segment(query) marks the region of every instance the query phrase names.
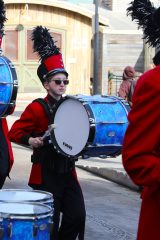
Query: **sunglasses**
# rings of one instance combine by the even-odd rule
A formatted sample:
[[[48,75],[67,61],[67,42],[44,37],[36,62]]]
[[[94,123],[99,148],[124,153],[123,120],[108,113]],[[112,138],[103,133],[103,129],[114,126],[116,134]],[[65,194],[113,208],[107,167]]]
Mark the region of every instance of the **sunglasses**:
[[[55,85],[59,85],[63,82],[64,85],[68,85],[69,84],[69,80],[63,80],[55,79],[50,80],[53,81],[57,84]]]

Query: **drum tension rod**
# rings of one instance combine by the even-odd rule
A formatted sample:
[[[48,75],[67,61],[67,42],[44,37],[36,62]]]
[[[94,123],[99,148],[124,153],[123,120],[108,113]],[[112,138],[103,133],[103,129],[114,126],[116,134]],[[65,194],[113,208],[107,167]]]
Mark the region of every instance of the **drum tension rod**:
[[[7,227],[7,234],[10,239],[12,236],[12,223],[9,223]]]
[[[38,233],[38,229],[39,229],[38,225],[34,223],[33,228],[33,237],[36,237]]]
[[[54,224],[53,221],[50,221],[48,225],[49,229],[49,232],[52,233],[54,228]]]

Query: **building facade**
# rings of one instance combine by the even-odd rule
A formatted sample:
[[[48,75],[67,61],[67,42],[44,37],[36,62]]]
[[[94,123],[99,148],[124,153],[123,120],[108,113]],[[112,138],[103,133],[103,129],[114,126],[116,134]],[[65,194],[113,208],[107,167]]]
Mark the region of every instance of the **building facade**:
[[[91,50],[92,28],[92,17],[93,13],[75,5],[64,1],[56,1],[50,0],[46,1],[40,0],[27,0],[27,4],[25,0],[17,1],[7,0],[5,1],[6,7],[6,14],[8,19],[5,25],[5,35],[3,39],[3,43],[2,48],[4,55],[8,57],[12,61],[16,68],[19,84],[19,92],[43,92],[44,90],[37,76],[38,59],[36,54],[32,50],[31,32],[35,26],[40,25],[45,26],[50,29],[55,40],[63,55],[63,59],[66,69],[69,73],[69,77],[70,83],[68,87],[68,94],[75,94],[79,93],[90,94],[91,63]]]
[[[74,0],[46,0],[48,1],[38,0],[25,0],[4,0],[6,7],[6,14],[8,19],[5,25],[5,35],[3,39],[2,49],[4,54],[12,61],[16,68],[19,85],[19,93],[34,93],[45,92],[37,76],[37,68],[39,64],[37,56],[32,49],[31,33],[34,27],[38,25],[45,26],[50,29],[55,40],[63,55],[63,59],[66,69],[69,73],[69,77],[70,83],[67,92],[69,94],[90,94],[90,82],[93,77],[93,59],[94,55],[93,42],[94,40],[93,17],[95,13],[95,6],[91,0],[82,1]],[[143,34],[142,31],[137,29],[137,24],[132,22],[130,18],[126,16],[126,9],[131,0],[123,0],[123,5],[121,0],[99,0],[99,4],[105,8],[99,7],[99,64],[98,93],[107,94],[117,94],[115,89],[112,93],[109,89],[108,74],[110,71],[117,75],[121,75],[124,68],[128,64],[134,66],[136,71],[142,73],[150,67],[152,56],[152,49],[148,48],[143,42],[142,38]],[[152,1],[156,4],[159,0]]]

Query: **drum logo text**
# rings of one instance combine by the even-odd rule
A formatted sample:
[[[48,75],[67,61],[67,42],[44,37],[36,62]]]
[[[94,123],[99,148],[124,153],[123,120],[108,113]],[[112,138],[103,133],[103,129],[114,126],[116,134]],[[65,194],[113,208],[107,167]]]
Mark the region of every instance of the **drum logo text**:
[[[63,146],[67,147],[69,150],[72,150],[72,146],[71,146],[68,144],[64,142],[63,141]]]

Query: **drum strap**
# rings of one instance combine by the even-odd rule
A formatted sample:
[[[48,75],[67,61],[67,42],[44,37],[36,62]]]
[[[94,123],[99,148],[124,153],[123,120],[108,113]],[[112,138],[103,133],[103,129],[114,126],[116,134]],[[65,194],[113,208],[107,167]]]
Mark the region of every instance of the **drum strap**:
[[[48,144],[47,139],[46,141],[46,145],[48,146],[45,146],[47,150],[46,151],[42,150],[38,157],[36,155],[36,159],[38,159],[38,163],[40,161],[41,163],[45,165],[45,168],[49,169],[57,173],[65,173],[69,172],[74,168],[76,159],[65,157],[55,151],[53,147]],[[49,102],[45,101],[46,100],[42,98],[38,98],[33,101],[33,102],[37,102],[42,105],[46,113],[49,118],[50,124],[52,123],[52,119],[54,115],[54,105],[52,109],[52,107]],[[35,156],[32,155],[32,162],[35,163]],[[44,159],[48,159],[48,161],[44,161]]]
[[[49,125],[53,123],[54,111],[52,107],[49,102],[48,103],[45,99],[41,98],[36,98],[38,99],[33,100],[33,102],[37,102],[42,106],[46,113],[48,117],[49,121]],[[50,138],[46,137],[44,140],[44,144],[46,145],[50,144],[49,142]]]
[[[41,104],[44,109],[46,113],[49,118],[49,122],[50,120],[49,124],[53,123],[52,122],[53,114],[53,110],[48,102],[44,101],[46,100],[42,98],[38,98],[36,99],[32,102],[37,102]]]

